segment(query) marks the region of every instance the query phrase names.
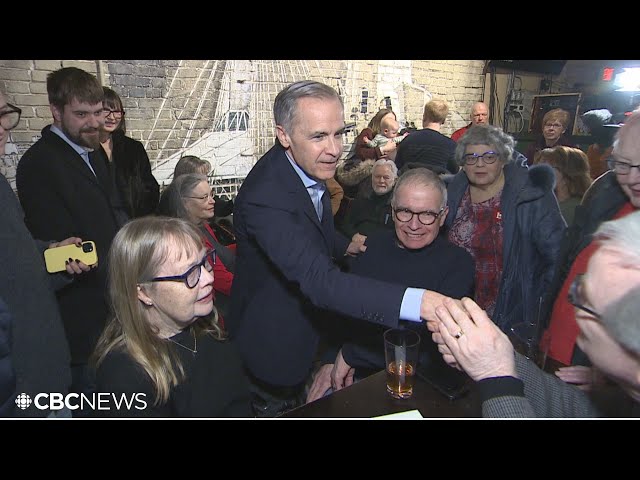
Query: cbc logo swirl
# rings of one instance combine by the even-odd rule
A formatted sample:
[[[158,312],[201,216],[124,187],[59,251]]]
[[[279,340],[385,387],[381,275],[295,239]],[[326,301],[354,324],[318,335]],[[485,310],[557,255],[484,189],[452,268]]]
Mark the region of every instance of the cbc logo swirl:
[[[18,407],[19,408],[23,410],[27,409],[32,403],[32,401],[29,395],[25,393],[21,393],[16,397],[15,402]]]
[[[129,410],[134,409],[139,410],[143,410],[147,408],[146,393],[133,393],[129,395],[123,394],[118,395],[114,393],[97,392],[89,395],[85,394],[70,393],[65,395],[58,393],[39,393],[32,399],[27,393],[21,393],[15,397],[15,402],[18,408],[25,410],[33,405],[40,410],[60,410],[66,407],[71,410],[84,410],[88,409],[95,410],[119,410],[124,409]]]

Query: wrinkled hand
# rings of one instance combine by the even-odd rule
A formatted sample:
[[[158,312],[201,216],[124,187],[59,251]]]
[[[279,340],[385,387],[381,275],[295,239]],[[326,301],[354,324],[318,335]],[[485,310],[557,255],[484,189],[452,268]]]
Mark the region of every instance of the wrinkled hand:
[[[333,368],[333,364],[325,364],[315,373],[313,382],[310,388],[307,396],[306,403],[312,402],[324,396],[324,395],[331,386],[331,373]]]
[[[345,254],[348,255],[352,256],[356,256],[361,253],[365,252],[367,248],[363,243],[357,242],[352,241],[349,245]]]
[[[439,333],[442,342],[449,350],[450,354],[465,372],[476,381],[491,377],[506,376],[516,376],[514,353],[513,347],[507,336],[497,327],[480,307],[472,300],[466,297],[461,300],[462,307],[452,299],[446,298],[441,306],[436,307],[436,316],[440,320]],[[460,338],[454,338],[461,333]]]
[[[439,332],[433,332],[432,335],[432,339],[437,346],[438,350],[442,355],[443,359],[448,365],[461,371],[463,371],[462,367],[458,364],[450,349],[446,345],[442,336]]]
[[[352,242],[365,244],[364,243],[366,240],[367,236],[363,235],[359,233],[355,233],[351,238]]]
[[[66,263],[66,272],[72,275],[79,274],[90,271],[93,268],[97,268],[98,263],[91,266],[86,265],[83,261],[76,261],[76,259],[72,259],[72,261]],[[79,247],[80,247],[82,243],[82,239],[79,237],[70,237],[59,242],[50,243],[49,248],[53,248],[68,245],[74,244]]]
[[[337,391],[345,387],[347,387],[353,384],[353,380],[355,369],[346,362],[340,349],[337,355],[335,364],[333,365],[333,369],[331,373],[331,385],[334,391]]]
[[[554,374],[566,383],[575,384],[580,388],[584,390],[590,390],[594,382],[594,371],[591,367],[576,365],[575,366],[561,367]]]

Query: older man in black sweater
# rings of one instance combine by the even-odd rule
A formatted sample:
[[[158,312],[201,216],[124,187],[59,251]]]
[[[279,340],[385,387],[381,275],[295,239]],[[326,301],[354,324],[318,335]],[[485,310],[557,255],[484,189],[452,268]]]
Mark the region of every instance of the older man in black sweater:
[[[395,230],[371,234],[366,240],[367,250],[354,259],[350,267],[351,273],[391,282],[405,282],[455,298],[472,295],[475,267],[472,257],[463,249],[453,245],[444,237],[437,236],[448,212],[446,187],[437,174],[426,168],[417,168],[408,171],[397,181],[391,201]],[[356,367],[358,378],[384,368],[383,327],[352,322],[346,320],[332,323],[334,337],[344,342],[336,355],[334,363],[324,364],[316,373],[306,401],[312,401],[324,395],[329,388],[340,389],[352,383]],[[422,324],[406,325],[417,330],[422,335],[420,362],[440,361],[435,345],[430,341],[427,329]],[[322,357],[333,358],[338,347],[336,343]]]

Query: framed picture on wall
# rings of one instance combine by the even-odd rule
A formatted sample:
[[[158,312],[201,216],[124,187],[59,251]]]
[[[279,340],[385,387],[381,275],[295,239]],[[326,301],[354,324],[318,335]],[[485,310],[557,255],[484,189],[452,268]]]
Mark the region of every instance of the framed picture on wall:
[[[535,133],[542,133],[542,120],[544,116],[548,111],[559,108],[570,112],[570,120],[565,135],[575,135],[579,134],[576,119],[580,105],[581,93],[568,93],[564,94],[555,94],[537,95],[533,97],[532,111],[529,131]]]

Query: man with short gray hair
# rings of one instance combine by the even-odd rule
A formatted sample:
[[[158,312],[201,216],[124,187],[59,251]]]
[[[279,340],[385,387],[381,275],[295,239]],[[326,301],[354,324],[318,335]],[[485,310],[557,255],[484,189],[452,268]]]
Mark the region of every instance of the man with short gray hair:
[[[434,291],[383,282],[341,272],[333,260],[362,252],[366,247],[336,234],[325,182],[335,175],[338,160],[343,152],[344,104],[335,89],[318,81],[305,80],[290,84],[276,95],[273,108],[278,143],[261,157],[243,182],[236,199],[234,215],[237,243],[237,263],[231,295],[230,337],[238,346],[252,381],[252,403],[256,416],[276,416],[304,402],[304,386],[310,375],[322,330],[320,326],[331,311],[387,327],[396,327],[400,320],[419,323],[425,318],[431,318],[444,296]]]
[[[475,269],[473,259],[467,251],[449,242],[445,235],[440,236],[439,232],[448,213],[446,188],[442,179],[428,168],[415,168],[404,173],[397,181],[391,200],[394,230],[377,232],[367,238],[367,250],[351,261],[350,273],[390,282],[406,282],[456,298],[472,295]],[[331,362],[321,367],[316,374],[307,398],[307,402],[313,401],[326,393],[328,389],[338,390],[351,384],[355,375],[360,378],[385,367],[383,351],[382,328],[361,322],[347,324],[346,329],[341,321],[336,327],[334,338],[346,337],[348,341],[323,355],[324,359]],[[424,366],[435,362],[443,363],[423,324],[409,324],[405,326],[416,331],[422,336],[419,363]]]
[[[391,195],[397,176],[398,169],[393,161],[386,159],[379,159],[374,164],[371,177],[372,191],[367,197],[358,197],[352,201],[340,229],[348,238],[355,242],[364,243],[368,235],[374,232],[393,228],[390,203]]]

